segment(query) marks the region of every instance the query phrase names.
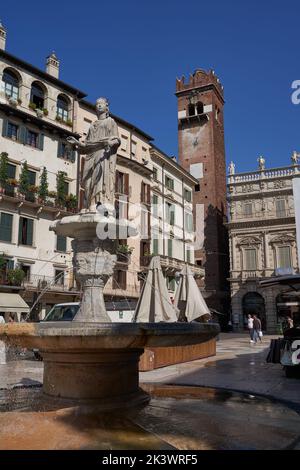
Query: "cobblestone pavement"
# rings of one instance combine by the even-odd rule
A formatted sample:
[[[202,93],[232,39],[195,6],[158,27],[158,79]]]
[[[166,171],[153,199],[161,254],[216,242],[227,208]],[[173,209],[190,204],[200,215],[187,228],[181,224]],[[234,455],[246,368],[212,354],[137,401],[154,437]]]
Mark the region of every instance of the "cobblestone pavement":
[[[220,335],[220,339],[217,343],[217,355],[213,357],[175,365],[162,368],[140,374],[140,382],[145,383],[153,383],[206,386],[247,392],[264,395],[293,403],[300,406],[300,379],[295,378],[291,379],[286,378],[282,367],[278,364],[269,364],[265,361],[270,341],[274,336],[264,336],[262,344],[250,345],[248,335],[235,333],[225,333]],[[43,375],[43,362],[22,359],[9,362],[5,365],[0,365],[0,389],[12,388],[18,386],[32,386],[41,384]]]

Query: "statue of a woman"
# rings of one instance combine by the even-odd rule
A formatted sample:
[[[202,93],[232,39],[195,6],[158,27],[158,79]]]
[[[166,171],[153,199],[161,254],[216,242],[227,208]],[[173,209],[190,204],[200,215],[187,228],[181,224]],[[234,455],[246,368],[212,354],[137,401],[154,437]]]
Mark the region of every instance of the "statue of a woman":
[[[117,125],[115,121],[109,116],[109,110],[107,98],[99,98],[96,102],[96,109],[98,120],[91,124],[86,138],[84,142],[79,141],[73,137],[68,137],[67,142],[76,148],[79,154],[85,154],[84,170],[81,176],[81,185],[84,190],[84,208],[93,211],[99,203],[113,206],[114,202],[116,166],[117,150],[120,144]]]

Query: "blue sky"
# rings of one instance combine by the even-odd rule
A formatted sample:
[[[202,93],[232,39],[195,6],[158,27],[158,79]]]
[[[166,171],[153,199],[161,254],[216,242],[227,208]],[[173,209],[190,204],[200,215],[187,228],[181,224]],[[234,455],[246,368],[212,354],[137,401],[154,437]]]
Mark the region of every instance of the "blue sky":
[[[225,88],[225,133],[227,162],[233,158],[239,172],[257,168],[256,158],[261,154],[265,157],[267,167],[289,164],[291,151],[300,149],[300,107],[291,103],[291,83],[300,78],[299,33],[300,3],[296,1],[259,1],[217,0],[210,2],[199,0],[180,1],[176,0],[88,0],[80,3],[67,0],[53,0],[42,3],[35,0],[15,1],[13,9],[0,9],[0,16],[8,31],[7,51],[42,68],[47,54],[54,49],[61,61],[61,79],[85,91],[91,101],[102,94],[110,99],[112,112],[135,124],[154,137],[156,145],[169,154],[177,154],[177,104],[175,95],[175,76],[187,75],[197,68],[214,69]]]

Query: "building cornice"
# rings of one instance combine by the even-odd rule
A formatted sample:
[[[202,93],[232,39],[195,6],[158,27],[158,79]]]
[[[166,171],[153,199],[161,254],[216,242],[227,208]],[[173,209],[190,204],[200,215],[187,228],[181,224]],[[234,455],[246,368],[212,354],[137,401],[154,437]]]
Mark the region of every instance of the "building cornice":
[[[83,98],[87,96],[87,94],[78,89],[51,75],[46,72],[19,58],[3,50],[0,50],[0,59],[3,58],[10,62],[10,63],[22,68],[30,72],[44,80],[51,83],[64,90],[74,95],[79,99]]]
[[[288,217],[284,218],[280,217],[282,218],[267,219],[263,220],[264,219],[249,221],[229,222],[225,224],[228,228],[229,230],[241,228],[255,228],[271,226],[270,227],[281,225],[285,226],[288,224],[295,225],[295,217]]]
[[[146,177],[151,178],[152,173],[152,169],[149,168],[135,160],[119,155],[117,155],[117,163],[120,165],[133,170],[134,171],[139,174]]]
[[[159,163],[163,162],[164,163],[169,166],[179,174],[181,178],[183,178],[188,181],[194,185],[199,183],[199,181],[195,178],[175,161],[172,159],[166,154],[158,148],[156,146],[152,145],[150,149],[150,154],[152,159],[153,158],[159,160]]]

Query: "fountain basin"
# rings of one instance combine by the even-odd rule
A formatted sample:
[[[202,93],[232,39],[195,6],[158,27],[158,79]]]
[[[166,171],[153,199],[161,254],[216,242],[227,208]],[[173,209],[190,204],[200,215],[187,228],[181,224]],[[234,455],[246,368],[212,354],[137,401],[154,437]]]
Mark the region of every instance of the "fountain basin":
[[[44,360],[43,392],[47,395],[58,398],[83,401],[94,402],[106,409],[137,406],[149,402],[149,396],[139,389],[139,380],[138,371],[139,359],[145,347],[162,347],[198,344],[214,338],[219,332],[219,325],[208,323],[95,323],[91,324],[75,322],[50,322],[46,323],[8,324],[0,325],[0,338],[8,344],[29,349],[38,348]]]

